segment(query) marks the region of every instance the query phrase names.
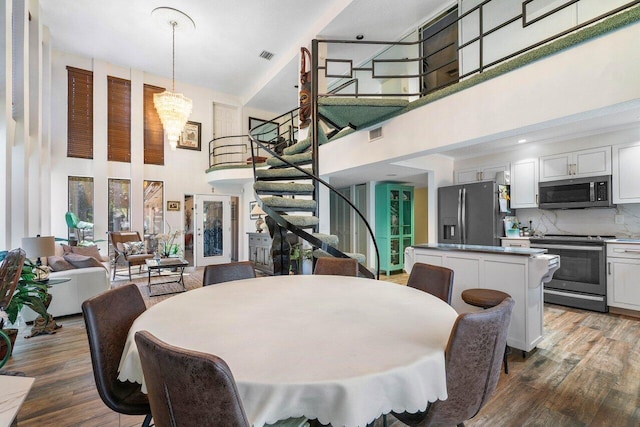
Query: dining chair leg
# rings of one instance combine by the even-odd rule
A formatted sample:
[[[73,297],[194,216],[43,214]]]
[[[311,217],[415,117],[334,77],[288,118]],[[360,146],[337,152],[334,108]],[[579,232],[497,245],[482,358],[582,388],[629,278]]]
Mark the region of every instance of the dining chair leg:
[[[153,424],[151,424],[152,416],[151,414],[147,414],[143,422],[142,427],[149,427]]]

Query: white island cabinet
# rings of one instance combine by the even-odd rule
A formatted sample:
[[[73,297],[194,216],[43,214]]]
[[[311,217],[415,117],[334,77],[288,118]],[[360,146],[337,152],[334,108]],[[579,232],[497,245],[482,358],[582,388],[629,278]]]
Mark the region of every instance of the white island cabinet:
[[[543,336],[543,291],[542,282],[548,282],[559,265],[560,261],[559,256],[545,254],[546,250],[542,249],[446,244],[425,244],[409,247],[405,254],[405,269],[409,273],[414,263],[418,262],[447,267],[454,271],[454,282],[452,294],[452,306],[459,313],[477,311],[477,307],[470,306],[462,301],[461,294],[465,289],[478,288],[494,289],[508,293],[515,301],[508,334],[507,342],[509,346],[527,352],[535,348]]]

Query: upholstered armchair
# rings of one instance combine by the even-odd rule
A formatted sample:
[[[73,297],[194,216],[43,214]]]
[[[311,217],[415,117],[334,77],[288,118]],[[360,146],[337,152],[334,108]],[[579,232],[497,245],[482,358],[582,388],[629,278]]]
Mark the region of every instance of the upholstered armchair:
[[[113,279],[115,280],[118,263],[126,265],[128,269],[129,280],[131,280],[131,266],[138,266],[141,272],[141,266],[146,264],[146,260],[153,258],[154,254],[148,254],[144,247],[144,243],[141,238],[139,233],[134,231],[122,231],[118,232],[109,232],[115,255],[113,269]]]

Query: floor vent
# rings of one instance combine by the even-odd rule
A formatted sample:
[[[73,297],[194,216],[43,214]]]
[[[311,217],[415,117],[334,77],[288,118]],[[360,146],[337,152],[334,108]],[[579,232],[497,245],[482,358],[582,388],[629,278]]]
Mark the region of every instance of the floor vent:
[[[382,129],[383,128],[379,127],[369,131],[369,141],[377,140],[378,139],[382,138]]]
[[[267,60],[271,60],[274,55],[274,54],[265,50],[263,50],[260,54],[259,56]]]

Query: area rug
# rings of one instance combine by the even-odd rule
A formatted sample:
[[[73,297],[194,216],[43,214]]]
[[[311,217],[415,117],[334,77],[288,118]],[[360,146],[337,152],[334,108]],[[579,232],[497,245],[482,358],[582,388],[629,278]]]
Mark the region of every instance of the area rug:
[[[127,278],[111,281],[111,288],[116,288],[131,283],[136,284],[139,289],[147,307],[149,307],[172,296],[179,295],[182,288],[181,284],[174,283],[157,285],[153,285],[155,283],[171,280],[178,280],[178,275],[158,277],[154,273],[151,278],[152,282],[152,292],[155,294],[178,291],[177,293],[164,295],[150,296],[148,284],[148,275],[145,273],[132,275],[131,281]],[[191,267],[186,267],[183,276],[184,283],[187,291],[197,288],[202,287],[202,280],[204,267],[195,268]]]

